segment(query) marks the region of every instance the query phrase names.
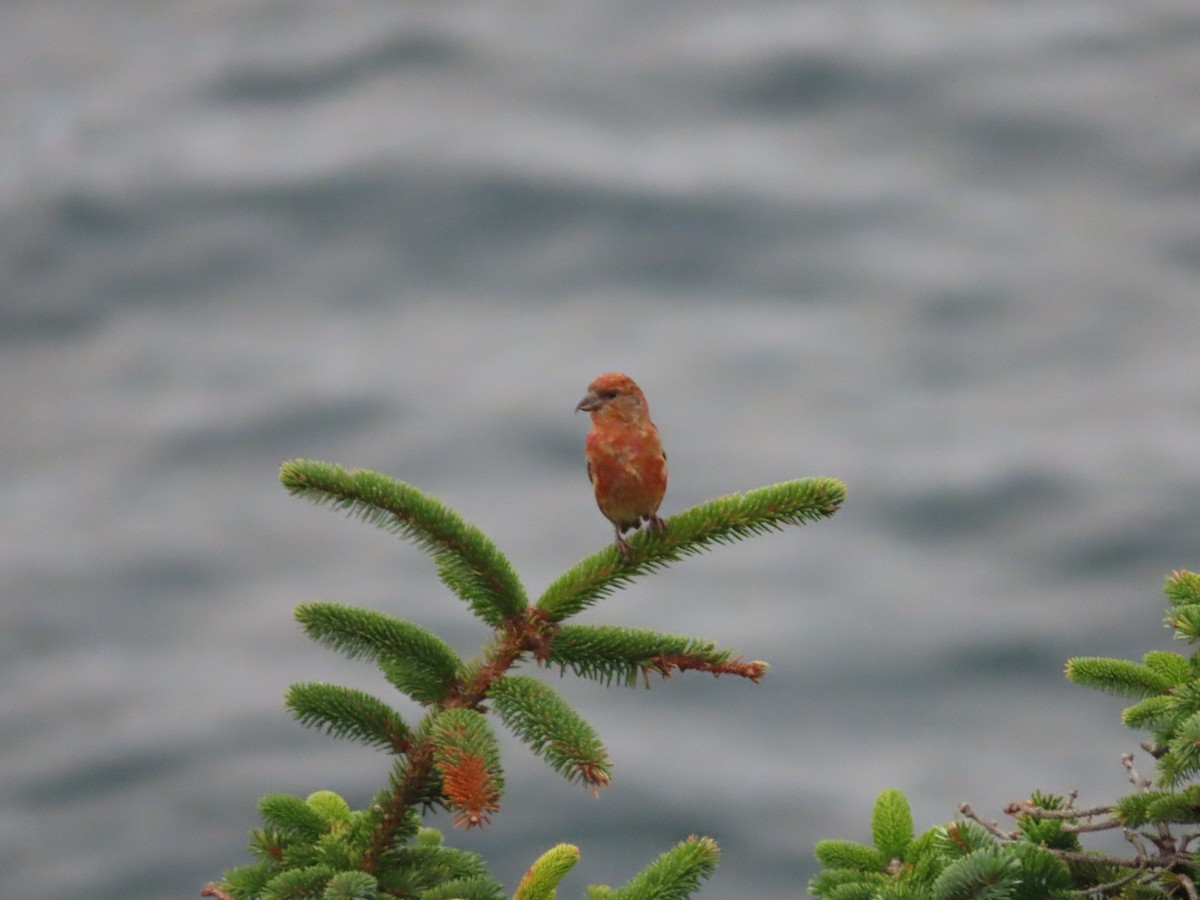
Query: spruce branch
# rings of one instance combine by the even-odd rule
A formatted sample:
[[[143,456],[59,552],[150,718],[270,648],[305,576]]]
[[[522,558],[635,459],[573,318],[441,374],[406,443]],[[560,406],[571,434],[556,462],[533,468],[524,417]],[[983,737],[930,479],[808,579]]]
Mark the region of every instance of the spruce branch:
[[[1178,705],[1176,700],[1169,696],[1159,695],[1146,698],[1126,708],[1122,713],[1121,719],[1123,724],[1136,728],[1156,728],[1159,724],[1169,723],[1175,719]]]
[[[1173,607],[1167,614],[1164,620],[1166,626],[1175,630],[1177,638],[1193,643],[1200,639],[1200,603],[1189,603]]]
[[[418,730],[411,749],[406,756],[398,760],[389,777],[389,787],[377,793],[369,810],[368,822],[370,835],[363,857],[362,870],[375,874],[394,851],[406,834],[416,831],[415,810],[419,807],[428,808],[437,803],[440,795],[440,784],[433,770],[433,748],[428,736],[429,716]]]
[[[887,789],[878,796],[872,815],[872,835],[875,848],[888,860],[901,857],[914,836],[913,821],[909,804],[901,792],[896,789]]]
[[[577,846],[565,843],[560,843],[543,854],[530,866],[518,885],[513,900],[555,900],[557,886],[579,859],[580,853]]]
[[[312,683],[300,683],[291,685],[285,695],[285,705],[303,726],[320,728],[330,735],[348,738],[398,754],[405,753],[409,745],[410,732],[399,713],[373,696],[361,691],[335,685]]]
[[[288,869],[280,873],[268,882],[263,890],[263,900],[287,900],[291,898],[323,896],[325,886],[335,874],[336,870],[327,864],[315,864],[307,867]]]
[[[1200,712],[1190,714],[1175,726],[1173,735],[1167,743],[1167,752],[1159,760],[1160,783],[1166,786],[1175,786],[1200,771]]]
[[[351,658],[370,658],[397,689],[430,709],[413,729],[388,704],[362,691],[318,683],[295,683],[286,694],[286,705],[302,724],[386,750],[397,757],[384,788],[366,809],[355,812],[333,792],[318,792],[305,801],[279,794],[265,798],[261,811],[266,827],[253,833],[251,849],[258,863],[229,870],[224,883],[205,887],[205,895],[227,900],[281,900],[310,895],[336,899],[418,896],[426,900],[500,900],[500,889],[471,853],[442,847],[433,829],[419,830],[419,813],[440,806],[454,812],[456,826],[482,826],[499,807],[504,784],[497,743],[485,716],[491,712],[560,774],[596,789],[608,783],[612,765],[597,734],[556,691],[536,679],[509,673],[526,658],[608,683],[691,670],[761,679],[767,664],[743,660],[707,641],[642,629],[563,625],[563,620],[634,579],[710,547],[832,515],[844,500],[844,485],[833,479],[803,479],[714,500],[674,517],[665,535],[636,535],[627,559],[611,548],[585,560],[549,587],[538,605],[531,607],[509,562],[489,539],[447,506],[407,484],[376,474],[303,459],[284,463],[279,477],[289,492],[348,513],[413,542],[433,556],[440,579],[494,630],[479,656],[464,662],[442,638],[412,623],[369,610],[327,602],[301,603],[294,615],[310,638]],[[662,856],[622,889],[593,888],[593,895],[631,899],[687,897],[714,868],[718,847],[708,838],[691,838]],[[577,848],[560,844],[533,864],[518,890],[520,900],[551,900],[558,882],[578,856]]]
[[[650,629],[607,626],[563,625],[550,646],[547,663],[573,671],[576,675],[609,684],[615,681],[630,685],[654,672],[668,678],[672,671],[689,669],[709,672],[715,675],[736,674],[757,681],[765,674],[767,664],[760,662],[744,663],[729,650],[719,649],[713,643],[680,635],[657,632]]]
[[[845,500],[845,484],[833,478],[808,478],[779,483],[740,494],[733,494],[706,502],[667,519],[664,533],[640,532],[628,540],[629,555],[623,557],[613,545],[582,560],[549,586],[536,603],[552,620],[559,621],[574,615],[638,577],[661,569],[687,556],[698,554],[719,543],[729,543],[793,525],[800,525],[833,515]]]
[[[814,849],[814,855],[818,862],[829,868],[852,869],[863,871],[874,871],[883,872],[889,860],[877,849],[854,841],[834,839],[826,839],[818,842]]]
[[[1065,674],[1068,679],[1079,684],[1093,687],[1111,693],[1140,699],[1162,693],[1172,687],[1172,682],[1149,666],[1130,661],[1097,657],[1076,657],[1068,660],[1065,667]]]
[[[266,824],[279,833],[304,839],[314,840],[326,830],[326,820],[318,812],[302,799],[288,794],[272,793],[262,798],[259,803],[259,812]]]
[[[367,657],[376,662],[389,680],[401,691],[419,702],[432,703],[444,698],[454,687],[461,664],[455,651],[436,635],[415,625],[375,611],[326,602],[300,604],[295,611],[295,617],[310,638],[351,658]]]
[[[345,511],[370,524],[411,541],[434,556],[440,578],[484,621],[494,626],[508,616],[517,615],[527,604],[524,590],[508,560],[485,534],[443,503],[408,484],[368,470],[349,471],[328,463],[298,458],[282,464],[279,478],[290,493]]]
[[[504,781],[495,737],[482,714],[473,710],[459,708],[445,711],[434,718],[430,732],[434,762],[441,775],[444,795],[449,808],[455,812],[455,826],[468,828],[490,823],[490,814],[499,810]]]
[[[1003,811],[1016,819],[1017,828],[1008,832],[963,804],[958,811],[965,819],[928,831],[905,849],[902,866],[882,877],[866,849],[848,842],[819,843],[818,858],[827,868],[810,882],[810,891],[825,898],[926,897],[1008,897],[1019,900],[1114,897],[1143,900],[1183,897],[1200,900],[1196,884],[1200,864],[1200,786],[1200,655],[1151,650],[1138,661],[1084,657],[1068,660],[1065,675],[1074,682],[1134,699],[1121,716],[1126,725],[1150,729],[1154,739],[1141,744],[1158,766],[1153,782],[1137,772],[1132,754],[1123,754],[1121,762],[1133,792],[1112,803],[1079,808],[1075,791],[1063,798],[1035,791],[1029,799],[1008,804]],[[1177,639],[1193,641],[1200,636],[1200,577],[1190,572],[1174,572],[1164,586],[1172,608],[1167,617]],[[1084,849],[1081,838],[1092,832],[1119,831],[1134,852],[1124,856]]]
[[[322,900],[374,900],[378,895],[378,882],[374,877],[366,873],[342,871],[333,876],[325,886]]]
[[[1164,585],[1164,591],[1173,607],[1193,604],[1200,604],[1200,574],[1184,570],[1175,570],[1166,578]]]
[[[432,828],[420,828],[413,842],[396,847],[387,854],[388,874],[381,877],[380,882],[389,897],[420,897],[430,890],[447,884],[460,885],[486,874],[483,860],[477,854],[448,847],[443,844],[441,833]]]
[[[1145,666],[1173,686],[1182,685],[1189,681],[1193,674],[1187,658],[1180,654],[1173,652],[1157,650],[1151,650],[1144,655],[1143,660]]]
[[[537,607],[528,607],[521,615],[508,620],[497,630],[479,658],[464,665],[455,692],[445,700],[444,705],[478,708],[494,684],[525,656],[531,653],[538,662],[545,661],[560,626],[550,621]]]
[[[511,731],[554,769],[570,781],[581,780],[592,788],[593,793],[610,782],[612,764],[602,743],[595,732],[553,688],[531,677],[509,675],[496,682],[488,694],[500,719]]]
[[[693,835],[659,857],[624,886],[614,891],[590,893],[591,896],[608,896],[618,900],[646,900],[651,897],[657,900],[683,900],[698,889],[701,880],[712,876],[720,854],[716,841],[707,837],[698,837]]]
[[[1018,860],[995,846],[983,846],[949,864],[934,883],[933,890],[935,896],[960,900],[977,897],[1010,897],[1021,881],[1021,870]],[[991,889],[989,893],[982,893],[986,887]]]

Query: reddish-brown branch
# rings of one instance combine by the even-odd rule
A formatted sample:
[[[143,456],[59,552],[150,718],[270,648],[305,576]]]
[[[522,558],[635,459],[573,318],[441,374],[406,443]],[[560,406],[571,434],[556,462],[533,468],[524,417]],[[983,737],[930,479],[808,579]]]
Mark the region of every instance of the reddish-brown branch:
[[[549,619],[542,610],[531,607],[501,625],[481,664],[469,678],[456,684],[438,704],[439,708],[467,708],[485,711],[482,705],[490,689],[525,653],[532,653],[536,658],[544,659],[560,626]],[[429,787],[433,774],[432,745],[427,738],[419,742],[410,741],[406,746],[407,761],[398,783],[380,813],[375,834],[364,857],[364,871],[375,872],[382,854],[394,844],[395,836],[404,825],[408,810],[420,803],[429,801]],[[481,806],[478,815],[469,812],[461,823],[469,826],[487,823],[487,813],[498,808],[498,796],[494,805]]]
[[[527,653],[543,664],[549,659],[551,646],[562,626],[538,607],[528,607],[520,614],[502,623],[482,662],[468,678],[459,681],[437,704],[442,709],[467,708],[485,712],[483,704],[491,688]],[[394,844],[395,836],[404,825],[408,811],[417,804],[431,802],[429,784],[434,777],[432,745],[427,738],[419,742],[410,740],[403,749],[408,759],[396,785],[379,811],[375,833],[363,861],[364,871],[375,872],[382,854]],[[663,654],[642,666],[643,676],[655,671],[666,679],[675,671],[694,670],[708,672],[717,677],[723,674],[739,676],[758,683],[769,667],[762,661],[745,662],[740,658],[717,663],[688,654]],[[443,785],[443,791],[460,813],[455,823],[469,827],[486,824],[489,814],[499,808],[499,795],[485,797],[478,802],[463,802],[467,792],[454,788],[459,798],[450,798],[450,785]],[[607,772],[593,768],[579,773],[593,790],[608,783]]]
[[[539,661],[547,660],[550,647],[561,626],[548,618],[544,611],[531,607],[524,610],[521,616],[506,621],[497,632],[496,639],[485,654],[483,662],[470,679],[456,686],[440,704],[444,708],[466,708],[479,709],[491,687],[513,667],[526,653],[530,653]]]
[[[432,747],[428,739],[413,746],[400,776],[380,808],[374,833],[363,857],[363,871],[374,874],[377,870],[382,855],[395,844],[395,837],[404,826],[408,811],[426,798],[432,771]]]
[[[728,674],[747,678],[756,683],[764,676],[768,668],[768,664],[762,661],[744,662],[740,657],[721,663],[714,663],[700,657],[683,654],[661,654],[651,663],[643,664],[642,668],[643,676],[655,671],[664,678],[669,678],[674,670],[682,671],[691,670],[708,672],[717,677],[723,674]]]

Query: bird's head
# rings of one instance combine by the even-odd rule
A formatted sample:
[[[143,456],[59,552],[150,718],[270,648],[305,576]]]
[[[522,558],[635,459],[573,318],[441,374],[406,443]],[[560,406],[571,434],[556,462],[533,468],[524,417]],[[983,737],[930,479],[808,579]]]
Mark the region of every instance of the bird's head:
[[[587,393],[577,406],[576,411],[585,411],[590,413],[594,421],[640,423],[648,417],[648,407],[644,394],[632,378],[622,373],[610,372],[599,376],[590,383]]]

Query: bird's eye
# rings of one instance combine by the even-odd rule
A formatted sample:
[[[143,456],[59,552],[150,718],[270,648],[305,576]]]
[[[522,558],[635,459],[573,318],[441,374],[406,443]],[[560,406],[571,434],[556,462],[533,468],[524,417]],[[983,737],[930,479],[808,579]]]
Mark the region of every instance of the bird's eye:
[[[600,397],[605,400],[612,400],[617,397],[619,392],[616,390],[606,390],[600,392]]]

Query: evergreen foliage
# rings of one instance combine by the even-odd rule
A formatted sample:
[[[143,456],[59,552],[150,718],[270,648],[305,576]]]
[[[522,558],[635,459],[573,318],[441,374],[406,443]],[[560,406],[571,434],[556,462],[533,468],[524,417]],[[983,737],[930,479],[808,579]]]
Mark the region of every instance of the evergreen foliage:
[[[609,684],[615,681],[630,685],[652,673],[669,676],[671,668],[666,661],[700,661],[716,674],[734,670],[729,667],[742,665],[729,650],[720,649],[712,643],[680,635],[660,633],[652,630],[610,626],[562,625],[547,657],[548,661],[583,677]],[[749,665],[762,667],[756,677],[748,671],[735,672],[756,680],[766,671],[766,663],[757,662]]]
[[[876,850],[887,860],[901,858],[914,837],[912,816],[907,800],[899,790],[889,789],[882,792],[877,799],[872,817],[872,835]]]
[[[576,863],[580,855],[578,848],[573,845],[562,843],[553,847],[536,860],[521,880],[514,895],[514,900],[554,900],[559,882]]]
[[[612,765],[597,734],[558,693],[542,682],[530,677],[509,675],[501,678],[493,685],[488,695],[497,714],[507,727],[557,772],[572,781],[581,780],[594,790],[609,783]]]
[[[435,766],[440,774],[445,805],[455,813],[455,825],[468,827],[490,823],[490,814],[498,810],[504,783],[496,740],[483,714],[473,709],[452,708],[433,718],[430,737]]]
[[[455,683],[461,663],[451,647],[434,634],[415,625],[378,612],[325,602],[298,605],[294,615],[309,637],[352,658],[369,657],[378,664],[386,677],[399,691],[422,703],[433,703],[443,697]]]
[[[410,733],[400,714],[375,697],[359,690],[334,685],[299,683],[291,686],[285,695],[285,705],[304,726],[321,728],[333,736],[349,738],[370,746],[401,753],[406,748]]]
[[[548,587],[535,605],[556,623],[576,614],[631,582],[638,576],[662,569],[671,563],[701,552],[718,543],[729,543],[758,534],[779,530],[788,525],[800,525],[833,515],[845,499],[845,487],[839,480],[827,478],[809,478],[775,484],[754,490],[742,495],[734,494],[712,500],[667,519],[665,532],[659,535],[650,530],[641,531],[628,540],[629,556],[623,558],[615,546],[609,546],[574,566]]]
[[[420,814],[435,806],[452,811],[459,827],[484,827],[500,809],[505,784],[490,712],[558,773],[595,791],[610,782],[612,764],[596,732],[557,692],[536,678],[511,672],[522,663],[552,667],[601,682],[627,684],[689,670],[735,675],[757,682],[768,668],[701,639],[615,626],[581,626],[564,622],[639,577],[715,546],[833,515],[844,500],[845,486],[833,479],[815,478],[786,482],[701,504],[668,520],[664,534],[642,532],[630,539],[627,560],[610,545],[567,571],[532,606],[511,564],[490,539],[443,503],[407,484],[378,474],[302,459],[284,463],[279,478],[289,492],[349,514],[407,540],[431,555],[439,578],[491,632],[478,657],[464,661],[443,639],[418,625],[380,612],[324,601],[299,604],[294,615],[309,638],[350,658],[372,661],[396,690],[425,709],[420,721],[410,725],[389,703],[357,689],[312,682],[293,685],[286,694],[286,706],[302,724],[382,750],[396,758],[386,785],[366,808],[355,811],[333,791],[319,791],[306,799],[271,793],[259,805],[264,827],[253,832],[250,851],[256,862],[226,871],[223,883],[207,885],[202,894],[224,900],[384,900],[497,900],[505,895],[477,855],[445,846],[439,831],[420,827]],[[636,900],[687,898],[715,869],[719,848],[710,838],[691,837],[657,859],[622,888],[591,886],[588,896]],[[578,859],[578,848],[561,843],[539,857],[517,887],[517,900],[553,900],[558,884]],[[894,821],[886,828],[890,843],[899,843]]]
[[[957,821],[932,828],[913,839],[907,802],[897,790],[880,793],[872,820],[873,847],[842,840],[819,841],[815,854],[823,868],[809,883],[811,895],[829,900],[1055,900],[1109,897],[1125,900],[1200,900],[1200,656],[1200,649],[1189,656],[1154,649],[1139,662],[1089,657],[1069,659],[1065,675],[1076,683],[1137,700],[1121,716],[1124,724],[1149,731],[1152,738],[1142,745],[1158,768],[1155,782],[1140,777],[1129,754],[1122,759],[1134,791],[1107,805],[1077,809],[1074,795],[1067,798],[1036,792],[1027,800],[1010,804],[1004,811],[1015,819],[1016,828],[1010,831],[984,819],[964,803]],[[1165,621],[1179,639],[1196,644],[1200,635],[1192,626],[1200,620],[1200,575],[1176,571],[1167,580],[1165,590],[1170,606]],[[1130,856],[1116,856],[1083,848],[1080,835],[1107,829],[1121,830],[1133,850]]]
[[[662,855],[621,888],[615,890],[602,886],[592,886],[589,890],[589,899],[610,898],[614,900],[682,900],[697,890],[702,879],[710,877],[715,869],[719,855],[717,844],[711,838],[692,836]]]
[[[506,557],[480,530],[464,521],[456,512],[410,485],[367,470],[349,472],[340,467],[317,461],[299,459],[283,463],[279,478],[288,491],[322,505],[330,505],[410,541],[433,555],[440,576],[450,589],[468,603],[473,612],[490,625],[497,625],[503,617],[519,614],[527,603],[522,585]]]

